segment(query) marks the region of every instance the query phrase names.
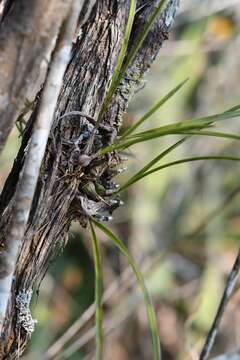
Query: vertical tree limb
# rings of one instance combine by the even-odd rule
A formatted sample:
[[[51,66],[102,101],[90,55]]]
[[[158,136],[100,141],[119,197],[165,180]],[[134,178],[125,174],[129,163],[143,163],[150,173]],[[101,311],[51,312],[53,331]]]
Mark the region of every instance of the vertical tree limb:
[[[73,219],[78,220],[82,225],[86,226],[89,214],[94,215],[106,205],[97,199],[90,199],[83,188],[92,177],[95,182],[107,182],[120,160],[119,155],[113,152],[105,156],[96,157],[97,151],[106,146],[115,138],[121,125],[122,114],[126,110],[130,98],[138,86],[145,73],[156,56],[162,44],[167,37],[180,0],[169,0],[164,11],[157,20],[136,56],[121,84],[115,93],[96,136],[92,152],[86,156],[85,151],[88,139],[94,127],[88,118],[97,119],[116,64],[127,21],[129,8],[129,1],[116,0],[98,0],[89,13],[88,10],[89,1],[85,0],[79,22],[80,26],[77,40],[74,46],[71,59],[67,68],[55,111],[54,119],[34,198],[17,265],[14,285],[12,289],[11,303],[8,312],[9,316],[8,321],[4,323],[3,335],[11,339],[4,348],[4,356],[11,355],[12,359],[17,358],[16,348],[20,348],[20,353],[24,350],[28,337],[24,323],[20,321],[22,316],[17,299],[22,299],[22,295],[31,294],[33,287],[40,281],[51,261],[65,245],[70,224]],[[159,0],[150,1],[138,0],[137,9],[144,7],[136,13],[128,52]],[[12,192],[12,197],[3,211],[0,227],[5,238],[11,219],[11,208],[16,200]],[[72,111],[79,111],[88,115],[87,117],[74,115],[61,117]]]
[[[0,254],[0,334],[4,321],[8,303],[11,296],[11,288],[16,264],[30,212],[32,202],[39,174],[41,164],[44,154],[52,122],[53,116],[61,86],[63,77],[70,58],[72,40],[76,29],[78,16],[80,12],[81,2],[79,1],[72,5],[65,21],[61,29],[60,35],[57,42],[48,76],[42,96],[38,114],[25,162],[16,191],[15,200],[12,210],[11,219],[8,225],[8,230],[3,249]]]

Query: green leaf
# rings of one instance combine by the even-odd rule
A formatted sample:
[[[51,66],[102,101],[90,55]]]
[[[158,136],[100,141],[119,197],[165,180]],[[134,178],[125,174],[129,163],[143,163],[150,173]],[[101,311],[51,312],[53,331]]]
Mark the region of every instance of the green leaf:
[[[235,111],[240,109],[240,104],[237,104],[239,105],[234,105],[236,106],[232,107],[225,112],[228,112]]]
[[[177,123],[176,124],[163,126],[159,128],[156,128],[152,130],[137,134],[135,138],[128,138],[124,141],[120,141],[106,147],[100,151],[100,154],[103,155],[114,150],[120,149],[122,150],[128,148],[133,145],[143,142],[147,141],[164,136],[169,135],[178,134],[182,134],[185,130],[185,132],[190,130],[199,129],[199,130],[204,128],[205,127],[210,127],[213,125],[207,121],[204,125],[204,123],[199,123],[201,124],[189,122],[189,124]]]
[[[186,137],[185,137],[171,146],[161,153],[156,157],[152,160],[146,165],[138,172],[130,178],[125,185],[116,192],[117,193],[121,191],[122,191],[122,189],[129,187],[129,186],[137,181],[142,178],[143,174],[145,173],[152,167],[160,160],[172,151],[177,147],[181,145],[186,139]]]
[[[184,163],[197,161],[204,160],[223,160],[240,161],[240,157],[226,156],[202,156],[198,157],[193,157],[182,159],[167,163],[157,167],[137,176],[130,182],[131,179],[122,186],[118,191],[118,193],[124,190],[135,183],[152,174],[165,168]]]
[[[186,132],[181,132],[181,134],[190,135],[204,136],[215,137],[231,139],[236,140],[240,140],[240,135],[236,135],[231,133],[218,132],[212,131],[204,131],[206,130],[194,131],[191,130]]]
[[[125,74],[126,73],[128,68],[134,59],[137,54],[138,50],[139,50],[143,43],[143,42],[148,34],[155,21],[160,14],[161,11],[167,0],[161,0],[157,7],[156,8],[150,16],[149,20],[145,24],[142,31],[137,38],[134,46],[131,50],[121,71],[121,76],[119,79],[119,83]]]
[[[127,137],[127,139],[130,139],[138,137],[142,137],[143,135],[147,135],[153,133],[158,130],[165,128],[173,129],[176,128],[176,130],[184,130],[188,127],[190,127],[196,125],[196,124],[201,125],[205,127],[207,125],[211,125],[216,122],[221,121],[232,118],[239,117],[240,117],[240,111],[230,111],[230,110],[225,112],[204,117],[193,119],[185,120],[178,122],[175,123],[171,125],[168,125],[157,128],[155,128],[142,132]]]
[[[161,0],[159,4],[156,8],[143,28],[143,31],[139,35],[136,40],[134,45],[130,51],[128,55],[124,64],[123,63],[125,57],[134,19],[135,14],[136,10],[136,0],[131,0],[130,6],[130,10],[126,29],[122,45],[118,59],[116,67],[114,71],[112,81],[109,89],[106,96],[101,110],[96,124],[97,128],[105,112],[108,107],[114,93],[135,57],[142,44],[149,32],[154,22],[159,15],[161,11],[167,0]]]
[[[102,155],[114,150],[121,149],[125,149],[135,144],[145,141],[151,140],[155,138],[172,134],[179,134],[188,132],[191,130],[201,130],[204,128],[213,126],[214,122],[221,121],[231,118],[238,117],[240,116],[240,111],[230,111],[222,113],[200,118],[187,120],[175,123],[176,124],[167,125],[142,132],[132,135],[109,146],[101,150],[100,153]]]
[[[140,270],[132,257],[129,253],[127,249],[120,239],[108,228],[101,223],[93,219],[92,220],[96,225],[101,230],[110,238],[119,249],[126,257],[134,272],[135,273],[138,284],[142,291],[148,316],[151,332],[153,345],[154,357],[155,360],[161,360],[160,342],[158,333],[157,322],[153,305],[145,284],[144,279],[142,275]]]
[[[90,225],[92,236],[92,243],[94,259],[95,277],[95,297],[96,309],[95,313],[96,331],[96,360],[103,360],[103,313],[102,304],[103,284],[102,263],[101,256],[98,239],[97,239],[95,231],[90,219]]]
[[[164,104],[179,90],[181,89],[184,84],[189,80],[187,79],[186,79],[180,83],[175,87],[168,93],[163,97],[148,111],[132,126],[124,132],[120,138],[120,139],[124,139],[127,135],[128,136],[138,128],[144,122],[152,115]]]
[[[129,14],[125,32],[122,45],[120,51],[115,69],[114,70],[110,87],[105,97],[99,116],[96,124],[96,128],[98,126],[108,106],[115,91],[118,86],[122,76],[121,70],[124,59],[125,58],[128,45],[130,36],[131,34],[133,23],[136,10],[136,0],[131,0]]]

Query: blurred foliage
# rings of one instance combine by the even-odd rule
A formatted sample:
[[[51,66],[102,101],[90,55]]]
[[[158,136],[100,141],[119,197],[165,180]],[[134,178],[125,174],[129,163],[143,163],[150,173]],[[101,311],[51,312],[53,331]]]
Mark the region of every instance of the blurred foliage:
[[[145,179],[123,194],[124,205],[114,215],[113,227],[145,272],[147,285],[154,298],[165,360],[196,359],[210,325],[215,314],[227,275],[233,263],[240,237],[239,226],[240,214],[239,163],[217,161],[192,163],[166,169]],[[145,87],[137,93],[125,118],[125,126],[131,125],[165,94],[185,78],[189,78],[187,84],[156,113],[147,121],[154,127],[196,116],[203,116],[219,112],[239,103],[240,59],[237,55],[240,44],[240,10],[238,5],[226,6],[223,10],[214,12],[214,1],[211,6],[210,17],[203,7],[197,16],[198,3],[186,0],[169,40],[160,52],[159,57],[149,72]],[[53,264],[42,283],[32,305],[33,315],[39,320],[25,359],[42,359],[43,352],[94,302],[94,271],[90,238],[74,223],[66,249]],[[148,359],[151,352],[151,340],[148,335],[148,324],[141,298],[130,275],[121,283],[118,276],[127,266],[126,262],[113,248],[103,235],[99,233],[103,248],[104,272],[104,286],[106,290],[117,278],[120,286],[104,306],[105,316],[109,319],[116,319],[114,329],[108,339],[106,349],[106,360]],[[194,136],[167,156],[169,162],[182,157],[230,153],[239,156],[238,141]],[[177,135],[170,138],[158,139],[137,145],[129,153],[128,172],[118,177],[121,185],[151,159],[177,140]],[[238,342],[240,313],[239,308],[240,290],[236,292],[227,310],[213,353],[234,349]],[[15,128],[0,159],[0,181],[2,185],[7,175],[19,144],[17,131]],[[94,343],[92,339],[88,344],[67,357],[72,360],[85,358],[85,354],[92,354]],[[219,128],[239,135],[240,125],[239,119],[223,122]],[[94,322],[88,321],[87,326],[74,337],[79,338]],[[122,315],[124,322],[116,314]],[[143,130],[148,128],[143,124]]]

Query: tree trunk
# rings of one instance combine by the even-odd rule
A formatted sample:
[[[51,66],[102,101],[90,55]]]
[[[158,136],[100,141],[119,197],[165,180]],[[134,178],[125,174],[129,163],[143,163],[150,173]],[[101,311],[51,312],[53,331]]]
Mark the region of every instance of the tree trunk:
[[[145,73],[156,56],[163,42],[167,37],[180,0],[169,0],[165,9],[155,23],[115,93],[98,129],[94,129],[94,123],[100,112],[118,57],[128,17],[130,1],[114,0],[103,0],[90,2],[86,0],[79,18],[78,36],[72,50],[72,57],[66,72],[55,112],[51,133],[42,165],[27,227],[19,256],[7,315],[4,326],[0,351],[1,359],[16,359],[21,355],[34,328],[34,323],[29,309],[29,305],[33,289],[40,283],[51,262],[65,245],[67,240],[69,227],[73,220],[78,220],[83,227],[87,226],[89,215],[104,220],[106,210],[110,214],[118,204],[119,200],[110,196],[115,186],[113,176],[117,173],[116,166],[122,162],[119,153],[113,152],[103,156],[99,155],[99,151],[114,140],[121,126],[122,116],[126,110],[131,96],[139,86]],[[32,127],[38,111],[38,100],[35,107],[24,135],[22,145],[0,198],[0,215],[1,245],[3,249],[8,246],[7,240],[16,193],[16,187],[24,161],[24,157],[32,131]],[[159,1],[151,1],[139,0],[128,51],[134,44],[146,21]],[[86,187],[89,183],[101,186],[104,190],[103,201],[86,191]],[[24,94],[27,83],[22,80],[18,84],[16,93]],[[3,127],[7,128],[14,110],[10,110]],[[72,114],[66,115],[73,111],[80,111],[81,115]],[[40,6],[46,1],[34,1]],[[38,52],[43,45],[39,44]],[[7,104],[11,97],[7,96]],[[106,206],[106,201],[112,206]],[[15,109],[10,103],[8,106]],[[30,65],[26,65],[26,71]]]
[[[0,120],[0,151],[1,151],[13,126],[17,112],[22,108],[26,99],[34,100],[41,84],[45,79],[47,68],[47,60],[54,47],[54,40],[57,35],[65,14],[69,6],[69,1],[59,0],[44,0],[40,1],[18,0],[14,2],[9,0],[5,2],[4,14],[11,10],[0,25]],[[12,3],[12,10],[10,6]]]

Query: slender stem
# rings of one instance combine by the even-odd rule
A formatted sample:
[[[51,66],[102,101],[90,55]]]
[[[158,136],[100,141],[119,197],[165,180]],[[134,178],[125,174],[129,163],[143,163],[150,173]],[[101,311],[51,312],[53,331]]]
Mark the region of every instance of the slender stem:
[[[66,331],[47,351],[43,356],[43,359],[46,360],[55,359],[56,355],[64,348],[65,344],[69,342],[86,324],[93,316],[95,312],[95,303],[93,303]],[[134,276],[129,265],[121,274],[120,276],[115,279],[105,291],[102,298],[102,304],[106,303],[113,295],[119,299],[126,291],[128,289],[135,285],[136,279]],[[159,263],[159,260],[163,258],[163,254],[155,256],[151,261],[145,261],[141,269],[144,274],[147,273],[154,268],[155,265]]]
[[[96,309],[95,313],[96,333],[96,360],[103,360],[103,312],[102,305],[103,283],[102,262],[99,244],[93,225],[90,219],[90,225],[92,236],[92,244],[94,257],[95,277],[95,297]]]
[[[214,342],[219,330],[220,323],[222,319],[227,305],[233,293],[239,275],[240,269],[240,248],[239,250],[235,262],[231,271],[228,277],[225,289],[216,315],[212,325],[210,329],[205,342],[199,358],[199,360],[206,360],[208,357],[214,344]]]
[[[133,272],[134,272],[140,288],[143,294],[150,327],[152,338],[154,356],[154,360],[161,360],[161,352],[157,321],[153,304],[151,298],[149,294],[142,274],[139,268],[123,243],[112,231],[101,223],[94,219],[92,219],[95,225],[110,238],[127,259],[132,268]]]

